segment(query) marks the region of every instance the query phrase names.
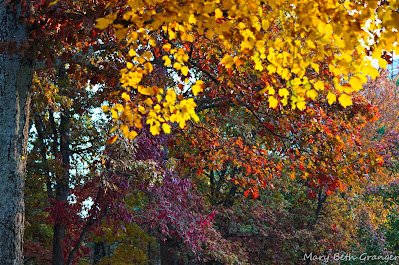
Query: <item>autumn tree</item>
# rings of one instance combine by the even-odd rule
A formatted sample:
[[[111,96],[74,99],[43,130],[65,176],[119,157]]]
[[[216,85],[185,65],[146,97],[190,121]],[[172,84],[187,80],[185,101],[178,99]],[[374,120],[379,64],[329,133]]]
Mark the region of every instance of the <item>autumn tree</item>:
[[[61,264],[70,254],[66,247],[73,237],[77,237],[83,232],[76,228],[71,228],[87,221],[81,215],[82,209],[86,209],[83,202],[92,196],[89,186],[85,186],[86,192],[81,191],[84,182],[88,182],[92,175],[95,175],[95,161],[100,159],[101,149],[105,131],[104,121],[97,116],[93,122],[89,113],[101,104],[101,94],[93,93],[93,87],[88,86],[84,89],[79,89],[79,82],[74,82],[67,73],[59,73],[60,69],[35,75],[33,86],[33,99],[31,120],[34,127],[31,137],[31,146],[28,158],[27,191],[26,202],[29,206],[27,210],[27,221],[30,225],[27,231],[28,244],[45,244],[46,240],[37,235],[40,226],[52,229],[53,241],[52,252],[53,264]],[[31,248],[29,257],[43,258],[39,255],[40,247],[35,251]],[[38,202],[32,194],[40,198]],[[38,217],[38,209],[42,218]],[[46,187],[44,193],[42,187]],[[47,214],[47,219],[43,217]]]
[[[81,16],[84,8],[97,6],[100,13],[104,5],[99,2],[61,2],[56,6],[57,1],[39,1],[23,2],[17,1],[9,2],[5,1],[1,5],[1,17],[4,25],[1,35],[1,54],[3,79],[1,89],[3,104],[1,115],[1,124],[4,143],[2,143],[2,156],[5,164],[1,176],[3,180],[1,187],[4,191],[5,202],[1,206],[3,223],[11,226],[2,228],[2,244],[0,252],[0,263],[5,264],[22,264],[22,235],[24,219],[23,202],[23,176],[25,172],[27,137],[29,126],[28,120],[32,78],[34,69],[52,68],[62,69],[67,61],[73,58],[76,64],[85,64],[86,55],[89,45],[92,49],[96,49],[86,41],[97,35],[91,26],[96,17]],[[86,47],[82,54],[75,49],[82,44]],[[82,83],[88,82],[87,76],[81,75]],[[74,65],[68,70],[78,72]],[[75,10],[75,13],[63,12],[66,10]],[[98,43],[99,38],[95,38],[94,44]]]
[[[93,47],[92,51],[109,40],[119,40],[118,51],[113,56],[120,58],[119,63],[126,62],[126,67],[120,71],[120,101],[112,101],[111,113],[124,135],[132,139],[139,135],[145,124],[149,124],[151,134],[170,133],[177,123],[182,129],[190,119],[198,122],[195,97],[213,86],[219,87],[204,104],[212,105],[222,98],[235,102],[242,101],[244,106],[252,108],[253,101],[246,101],[261,91],[268,94],[263,99],[271,109],[284,106],[303,111],[315,98],[326,99],[331,106],[337,99],[344,108],[352,105],[351,93],[360,90],[367,80],[366,75],[374,77],[379,74],[365,58],[369,54],[377,58],[382,67],[389,56],[386,51],[381,59],[383,49],[391,48],[396,41],[397,1],[386,2],[368,1],[360,3],[325,1],[321,3],[312,1],[238,1],[211,1],[207,2],[195,1],[172,2],[156,1],[150,4],[142,1],[111,1],[107,3],[100,1],[12,1],[2,3],[0,10],[2,20],[1,41],[1,69],[4,74],[1,89],[3,103],[0,120],[3,144],[0,156],[5,164],[1,176],[2,198],[6,198],[0,209],[3,224],[7,224],[1,230],[0,262],[4,264],[18,264],[22,263],[23,199],[23,181],[26,153],[30,85],[35,61],[45,62],[44,67],[75,61],[83,65],[81,55]],[[255,81],[236,88],[233,76],[238,73],[242,65],[254,69]],[[163,79],[146,82],[157,65],[163,71],[182,79],[171,88]],[[109,7],[105,17],[97,19],[97,28],[105,31],[100,34],[93,27],[93,21],[102,15],[105,7]],[[210,83],[195,76],[199,72],[219,82]],[[116,80],[111,78],[106,79],[116,86]],[[104,63],[100,69],[107,69]],[[219,78],[219,71],[225,73]],[[106,41],[100,42],[102,36]],[[92,80],[95,84],[99,78]],[[369,43],[370,36],[374,41]]]
[[[352,215],[357,214],[359,222],[357,226],[356,237],[353,241],[354,246],[352,251],[373,253],[396,254],[397,250],[395,235],[397,232],[397,182],[397,139],[398,123],[397,116],[398,110],[397,99],[398,98],[396,81],[389,78],[388,72],[382,71],[381,76],[367,83],[366,88],[362,93],[370,102],[378,107],[379,113],[379,119],[362,129],[362,143],[365,148],[373,149],[380,157],[380,166],[377,174],[372,174],[363,182],[353,183],[352,188],[353,191],[348,191],[349,198],[356,197],[359,199],[351,202]]]
[[[349,95],[367,81],[366,74],[377,75],[376,71],[362,57],[371,52],[356,45],[356,41],[347,41],[336,46],[326,44],[333,39],[339,42],[343,39],[350,40],[354,35],[337,29],[342,27],[326,21],[352,21],[349,17],[353,16],[355,23],[348,22],[348,28],[356,27],[360,32],[365,33],[361,28],[363,15],[373,13],[372,8],[381,8],[370,4],[361,13],[347,11],[366,7],[347,4],[337,8],[338,12],[327,12],[326,17],[335,16],[329,20],[310,21],[302,12],[313,8],[315,12],[336,8],[330,2],[322,6],[310,3],[268,3],[249,5],[244,8],[229,2],[200,4],[185,2],[179,10],[173,5],[158,3],[142,8],[139,3],[129,2],[127,7],[132,8],[124,14],[113,13],[97,21],[100,29],[114,23],[118,38],[130,45],[128,54],[132,59],[121,72],[121,83],[127,89],[120,93],[122,100],[111,109],[112,116],[119,124],[126,137],[135,138],[143,127],[143,115],[153,134],[170,133],[176,123],[182,128],[191,117],[195,122],[200,119],[194,112],[195,105],[197,113],[214,108],[224,115],[230,111],[250,112],[253,120],[258,120],[271,135],[263,154],[274,152],[278,155],[300,160],[289,171],[292,178],[301,177],[306,180],[311,195],[319,198],[320,205],[315,208],[315,219],[320,215],[324,199],[339,187],[343,190],[347,172],[370,172],[373,164],[366,161],[368,154],[355,152],[359,144],[359,129],[365,121],[374,119],[365,112],[373,110],[360,98],[350,99]],[[205,143],[205,151],[192,155],[190,168],[203,164],[203,172],[209,179],[211,196],[215,204],[229,204],[236,194],[241,192],[257,199],[259,186],[268,185],[268,175],[282,173],[273,160],[251,154],[251,146],[245,146],[244,141],[235,135],[220,134],[219,128],[213,124],[212,128],[204,128],[200,137],[187,135],[192,141],[191,147],[209,136],[209,141]],[[164,66],[180,78],[181,82],[172,89],[163,82],[145,82]],[[268,109],[279,108],[288,105],[301,111],[306,110],[306,115],[297,116],[289,111],[285,112],[286,120],[277,117]],[[332,105],[337,98],[344,108],[355,103],[353,109],[332,114],[327,106]],[[278,126],[280,130],[284,128],[283,138],[274,130]],[[328,102],[316,101],[319,95],[326,97]],[[357,122],[351,125],[353,115],[359,115]],[[204,165],[208,156],[214,159],[209,165]],[[236,183],[224,185],[224,177]],[[305,23],[306,33],[300,27],[301,22]],[[181,15],[171,18],[167,16],[175,13]],[[235,152],[240,152],[234,159],[230,158]],[[348,54],[343,56],[343,50],[348,49]],[[288,139],[286,144],[278,138]],[[317,29],[312,30],[312,25],[318,25]],[[243,124],[251,124],[248,118]],[[260,160],[251,162],[254,157]],[[343,70],[348,64],[350,69]],[[347,70],[352,73],[345,76]],[[332,122],[338,118],[339,122]]]
[[[0,172],[0,177],[1,181],[0,190],[2,200],[0,208],[1,223],[0,236],[0,263],[5,264],[23,264],[23,259],[22,248],[24,224],[24,205],[23,196],[26,160],[26,152],[29,126],[28,119],[29,115],[30,93],[30,88],[32,80],[33,68],[33,64],[32,59],[25,55],[19,53],[14,55],[5,53],[3,50],[0,56],[1,81],[0,90],[1,109],[0,110],[0,132],[1,136],[0,151],[0,157],[3,162]],[[12,48],[16,47],[20,47],[27,41],[29,33],[26,24],[22,23],[19,18],[19,14],[24,13],[21,2],[14,3],[11,7],[2,0],[0,10],[0,14],[2,25],[0,32],[0,42],[8,41],[8,47]]]

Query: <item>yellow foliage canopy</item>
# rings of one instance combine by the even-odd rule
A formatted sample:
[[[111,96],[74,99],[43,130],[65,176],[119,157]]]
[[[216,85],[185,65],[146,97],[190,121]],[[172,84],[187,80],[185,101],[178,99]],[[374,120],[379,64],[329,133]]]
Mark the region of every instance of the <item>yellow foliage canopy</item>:
[[[121,85],[129,91],[134,88],[143,96],[153,97],[155,103],[150,106],[144,103],[125,101],[126,106],[131,105],[127,111],[112,109],[118,113],[117,120],[123,115],[129,126],[141,128],[141,115],[148,115],[147,121],[155,135],[161,131],[170,132],[169,127],[163,124],[177,122],[183,127],[188,119],[198,120],[195,110],[196,104],[192,98],[187,99],[177,96],[173,88],[144,87],[141,83],[143,78],[153,70],[152,64],[155,56],[149,49],[159,47],[164,55],[161,60],[167,68],[172,65],[178,75],[187,76],[190,71],[188,45],[173,46],[170,42],[176,40],[182,43],[195,43],[197,39],[203,37],[217,44],[222,55],[219,59],[220,64],[227,69],[238,67],[242,61],[249,62],[260,75],[273,75],[286,82],[286,87],[278,89],[280,100],[269,93],[268,99],[270,108],[287,105],[294,109],[305,110],[307,102],[323,95],[330,105],[337,101],[344,107],[352,105],[351,93],[360,90],[367,80],[367,76],[374,78],[380,73],[372,66],[368,56],[376,58],[381,66],[387,65],[381,55],[389,49],[399,54],[397,42],[399,23],[399,0],[384,1],[364,0],[360,2],[328,0],[321,1],[305,0],[275,0],[271,1],[249,0],[186,0],[174,1],[154,0],[150,1],[128,0],[124,8],[116,9],[116,1],[110,1],[110,6],[114,12],[97,20],[97,27],[103,29],[113,24],[117,38],[126,42],[131,60],[121,72]],[[192,84],[191,92],[193,96],[204,90],[203,83]],[[320,63],[328,64],[328,76],[334,76],[333,80],[325,80],[326,73],[320,73]],[[166,45],[153,36],[168,36]],[[138,54],[134,51],[148,47],[146,52]],[[136,135],[131,133],[125,129],[126,135]]]

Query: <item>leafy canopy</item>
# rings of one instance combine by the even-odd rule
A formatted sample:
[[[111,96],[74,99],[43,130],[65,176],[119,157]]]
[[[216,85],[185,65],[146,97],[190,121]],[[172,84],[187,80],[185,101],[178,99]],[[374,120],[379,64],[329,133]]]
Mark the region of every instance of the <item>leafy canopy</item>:
[[[352,105],[351,93],[360,90],[367,81],[367,76],[376,77],[379,73],[371,64],[368,56],[378,59],[379,65],[385,67],[388,56],[386,46],[398,52],[396,42],[399,1],[309,1],[286,0],[264,1],[225,0],[205,1],[192,0],[172,1],[150,0],[109,1],[111,13],[97,20],[96,27],[103,29],[113,26],[117,38],[127,46],[126,68],[122,69],[120,81],[126,92],[137,91],[139,98],[132,100],[127,93],[122,94],[125,103],[115,105],[111,110],[113,118],[122,121],[121,129],[127,137],[134,138],[142,127],[142,115],[147,116],[146,123],[150,125],[152,134],[159,134],[162,130],[166,133],[170,132],[170,123],[177,122],[182,128],[189,119],[198,120],[195,110],[196,104],[192,97],[183,97],[182,87],[191,86],[191,95],[195,96],[205,89],[204,82],[190,75],[194,72],[190,61],[191,48],[198,40],[203,39],[216,44],[221,52],[215,54],[220,65],[227,69],[234,69],[245,63],[251,64],[260,76],[269,76],[260,93],[266,92],[270,108],[276,108],[280,105],[304,110],[309,102],[322,95],[326,98],[330,105],[337,101],[344,107]],[[156,64],[160,64],[182,78],[183,86],[173,88],[143,83],[143,78],[151,74]],[[330,78],[325,78],[325,73],[321,73],[320,65],[328,66],[323,70]]]

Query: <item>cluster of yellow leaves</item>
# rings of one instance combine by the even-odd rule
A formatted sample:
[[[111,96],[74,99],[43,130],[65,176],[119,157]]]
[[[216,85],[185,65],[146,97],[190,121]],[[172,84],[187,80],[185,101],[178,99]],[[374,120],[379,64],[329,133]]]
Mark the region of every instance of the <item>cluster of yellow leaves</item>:
[[[273,89],[267,87],[269,106],[275,109],[280,103],[284,106],[290,103],[291,108],[305,109],[308,100],[313,100],[319,96],[319,91],[327,89],[327,102],[332,105],[337,99],[344,108],[351,105],[351,93],[360,90],[367,81],[367,76],[376,77],[379,73],[367,58],[369,54],[378,59],[380,66],[384,67],[386,62],[380,58],[384,50],[391,49],[399,53],[398,45],[396,45],[399,13],[397,12],[399,1],[393,0],[386,4],[373,0],[365,0],[360,2],[329,0],[322,1],[302,0],[276,0],[272,1],[250,0],[213,0],[209,1],[191,0],[172,1],[154,0],[150,2],[138,0],[129,0],[123,10],[118,10],[97,21],[97,27],[103,29],[113,24],[117,38],[126,42],[130,49],[129,55],[133,58],[121,72],[121,83],[123,87],[136,89],[143,95],[159,97],[162,89],[144,87],[139,84],[145,75],[151,74],[153,56],[150,51],[136,56],[136,50],[140,47],[162,47],[164,65],[184,76],[189,74],[189,56],[185,47],[174,47],[169,43],[161,43],[152,36],[167,36],[168,42],[176,41],[194,43],[194,36],[202,36],[219,44],[223,57],[219,61],[227,69],[236,67],[243,61],[250,61],[262,75],[276,76],[281,80],[285,80],[287,86],[278,90],[279,100]],[[147,104],[150,120],[153,133],[159,133],[161,123],[178,121],[181,126],[186,117],[196,118],[193,111],[194,101],[190,100],[180,102],[182,112],[186,103],[190,106],[186,115],[178,116],[183,118],[172,118],[174,109],[180,109],[169,102],[166,107],[155,104]],[[323,79],[324,73],[320,73],[320,62],[328,65],[329,75],[335,76],[332,81]],[[202,90],[202,83],[198,83],[191,88],[194,95]],[[127,27],[116,22],[118,17],[129,22]],[[140,113],[131,108],[132,115]],[[163,114],[165,118],[158,114],[167,109]],[[116,4],[110,1],[110,6]],[[143,103],[140,108],[146,108]],[[156,111],[155,106],[161,107]]]
[[[143,127],[142,121],[142,117],[146,115],[146,124],[150,124],[150,132],[154,135],[158,135],[162,131],[165,133],[171,133],[171,128],[170,123],[177,123],[181,128],[185,127],[186,121],[192,119],[197,122],[199,121],[199,117],[196,115],[195,110],[196,104],[193,98],[184,99],[176,94],[175,90],[169,88],[165,93],[163,90],[156,87],[145,87],[139,86],[138,91],[145,95],[149,95],[154,97],[148,97],[138,105],[136,101],[132,101],[129,95],[125,92],[121,95],[124,100],[124,104],[116,104],[110,110],[108,106],[103,106],[103,111],[107,112],[110,111],[113,119],[121,122],[120,129],[124,134],[124,136],[130,139],[134,139],[138,135],[137,131]],[[114,127],[111,132],[118,128],[119,127]]]

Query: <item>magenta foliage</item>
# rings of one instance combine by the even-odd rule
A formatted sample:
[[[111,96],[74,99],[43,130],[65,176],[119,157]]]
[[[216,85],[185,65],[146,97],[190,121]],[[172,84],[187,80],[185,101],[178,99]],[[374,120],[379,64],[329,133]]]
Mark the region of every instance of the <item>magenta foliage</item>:
[[[206,231],[212,228],[213,213],[206,209],[204,200],[195,189],[193,184],[187,179],[183,179],[172,176],[172,173],[168,173],[163,180],[163,185],[148,187],[148,192],[155,198],[154,203],[149,205],[148,213],[149,221],[159,229],[164,239],[168,237],[175,237],[180,240],[183,240],[186,245],[195,253],[201,252],[201,245],[207,240],[206,235]]]
[[[164,146],[168,136],[164,135],[165,134],[155,136],[150,133],[149,129],[146,125],[142,130],[139,137],[136,138],[137,150],[135,156],[136,160],[140,161],[144,161],[149,159],[153,160],[162,164],[163,160],[164,152],[161,146]]]
[[[384,159],[384,166],[388,168],[389,169],[396,171],[398,170],[399,148],[399,133],[396,131],[391,130],[384,137],[384,141],[377,144],[376,145],[376,149],[378,150],[378,154],[382,156]]]

